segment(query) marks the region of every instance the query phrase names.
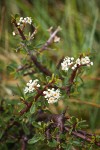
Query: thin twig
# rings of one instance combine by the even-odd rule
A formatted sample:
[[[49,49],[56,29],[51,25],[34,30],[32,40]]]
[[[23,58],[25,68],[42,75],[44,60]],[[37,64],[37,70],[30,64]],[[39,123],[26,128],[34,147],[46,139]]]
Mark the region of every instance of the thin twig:
[[[68,95],[70,95],[70,91],[72,86],[74,82],[74,80],[76,76],[77,71],[79,67],[78,67],[74,70],[73,71],[69,80],[69,85],[65,87],[65,89]]]
[[[30,72],[24,73],[23,76],[31,75],[35,73],[37,73],[33,70]]]
[[[47,49],[48,46],[51,45],[52,42],[57,33],[61,30],[60,26],[58,26],[58,28],[52,33],[47,41],[42,47],[39,52],[41,52]]]
[[[48,76],[52,76],[52,73],[44,66],[38,61],[37,60],[36,56],[35,56],[31,54],[30,55],[31,59],[37,68],[44,74]]]
[[[19,71],[24,70],[34,67],[30,64],[26,64],[22,66],[19,66],[17,69],[17,71]]]
[[[14,24],[18,31],[22,39],[22,40],[26,40],[26,38],[23,33],[21,29],[17,24],[15,19],[13,17],[12,22]]]
[[[76,137],[81,138],[83,140],[87,141],[87,142],[91,143],[92,137],[90,139],[88,136],[84,135],[81,133],[77,131],[73,131],[70,133]],[[65,129],[68,133],[70,130],[70,128],[69,127],[65,127]],[[100,142],[95,142],[94,144],[100,147]]]
[[[21,140],[22,146],[21,145],[21,150],[26,150],[27,141],[27,137],[26,136],[22,136]]]

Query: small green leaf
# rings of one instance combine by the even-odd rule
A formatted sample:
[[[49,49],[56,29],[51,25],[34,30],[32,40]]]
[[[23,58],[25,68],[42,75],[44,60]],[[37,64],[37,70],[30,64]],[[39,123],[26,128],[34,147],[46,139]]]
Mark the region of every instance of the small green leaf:
[[[12,63],[8,65],[7,64],[7,69],[8,73],[11,73],[16,71],[17,65],[15,61],[12,61]]]
[[[73,129],[72,127],[69,131],[69,134],[71,134],[73,130]]]
[[[25,126],[27,125],[23,123],[22,127],[23,125],[23,129],[26,135],[29,135],[30,133],[30,132],[27,126]]]
[[[39,128],[40,130],[41,127],[42,126],[38,124],[38,122],[33,121],[32,124],[35,128]]]
[[[16,70],[12,67],[14,66],[9,66],[11,65],[7,66],[7,69],[8,73],[14,72]]]
[[[81,145],[80,141],[73,141],[73,144],[77,146],[80,146]]]
[[[33,103],[30,109],[30,113],[32,114],[35,113],[36,109],[36,107],[34,103]]]
[[[17,84],[18,89],[21,96],[22,97],[25,99],[23,92],[19,85]]]
[[[35,135],[32,139],[28,140],[29,145],[30,144],[34,144],[41,140],[42,142],[45,138],[44,135],[43,135],[37,134],[39,135]]]
[[[1,131],[0,134],[0,139],[1,139],[4,133],[4,131]]]
[[[27,142],[30,144],[34,144],[37,143],[40,139],[40,137],[35,137],[35,136]]]
[[[77,121],[77,119],[73,116],[72,118],[71,116],[71,121],[74,123],[78,122]]]
[[[54,138],[52,142],[49,141],[48,144],[50,147],[56,147],[58,144],[56,140]]]
[[[19,14],[15,14],[15,18],[16,20],[19,16],[20,18]]]

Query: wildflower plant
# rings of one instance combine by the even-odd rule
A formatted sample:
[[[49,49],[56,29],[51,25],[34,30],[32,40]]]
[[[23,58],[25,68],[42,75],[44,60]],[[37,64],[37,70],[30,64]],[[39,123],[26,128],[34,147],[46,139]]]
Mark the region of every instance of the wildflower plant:
[[[51,45],[54,46],[55,42],[60,42],[60,37],[56,35],[62,29],[59,27],[53,31],[53,27],[49,29],[50,36],[47,41],[43,45],[38,45],[35,41],[35,37],[37,32],[37,27],[34,26],[33,21],[31,17],[20,17],[18,15],[12,16],[12,23],[14,26],[13,36],[16,38],[17,35],[20,39],[20,43],[18,49],[17,47],[17,52],[23,52],[22,56],[26,58],[22,62],[22,66],[15,65],[12,71],[14,72],[15,76],[21,78],[21,82],[22,86],[18,86],[18,90],[20,91],[19,97],[16,105],[14,105],[14,112],[9,120],[7,125],[2,131],[0,138],[2,142],[8,144],[10,140],[16,148],[17,145],[17,149],[28,150],[34,149],[39,146],[34,143],[44,143],[49,147],[52,149],[61,150],[76,149],[77,147],[87,149],[92,149],[100,147],[100,143],[99,136],[86,132],[85,129],[87,126],[86,121],[77,118],[73,116],[66,115],[66,110],[68,113],[68,107],[67,102],[68,98],[70,100],[71,95],[74,91],[73,87],[74,88],[76,76],[79,76],[79,70],[87,67],[91,69],[90,67],[93,66],[93,62],[91,60],[89,55],[80,54],[79,58],[70,57],[68,56],[60,58],[57,58],[57,64],[49,59],[47,54],[45,60],[43,56],[45,52],[50,53],[52,49]],[[55,114],[50,111],[50,107],[54,105],[56,107],[60,101],[64,101],[65,109],[61,113]],[[33,30],[31,34],[25,33],[24,29],[27,28],[26,24],[29,24]],[[49,60],[54,69],[48,65]],[[28,76],[28,79],[24,80],[24,76]],[[19,104],[18,100],[20,102],[20,106]]]

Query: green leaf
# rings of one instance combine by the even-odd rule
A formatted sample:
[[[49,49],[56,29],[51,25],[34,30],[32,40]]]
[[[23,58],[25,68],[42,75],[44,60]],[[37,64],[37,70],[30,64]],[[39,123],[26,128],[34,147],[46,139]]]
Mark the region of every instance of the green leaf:
[[[32,114],[35,113],[36,109],[36,105],[33,103],[30,109],[30,113]]]
[[[23,92],[19,85],[17,83],[17,86],[21,96],[25,99]]]
[[[40,139],[39,137],[34,137],[28,141],[29,144],[33,144],[37,143]]]
[[[35,135],[32,139],[28,140],[29,145],[30,144],[34,144],[41,140],[42,141],[45,139],[43,135],[37,134],[39,135]]]
[[[21,16],[19,14],[15,14],[15,19],[19,18]]]
[[[35,128],[39,128],[40,130],[41,127],[42,126],[38,124],[38,122],[33,121],[32,124]]]
[[[0,139],[1,139],[4,133],[3,129],[0,133]]]
[[[75,117],[73,117],[75,116],[71,117],[71,121],[74,123],[78,122],[77,121]]]
[[[8,65],[7,64],[7,69],[8,73],[12,73],[16,71],[17,65],[15,61],[12,61],[12,63]]]
[[[80,146],[81,145],[80,141],[73,141],[73,144],[77,146]]]
[[[8,73],[14,72],[16,70],[12,67],[14,66],[9,65],[8,67],[7,65],[7,69]]]
[[[73,130],[73,129],[72,127],[69,131],[69,134],[71,134]]]
[[[29,135],[30,133],[30,132],[27,126],[25,126],[27,125],[23,123],[22,127],[23,125],[23,129],[26,135]]]
[[[52,142],[49,141],[48,144],[50,147],[56,147],[58,144],[56,140],[54,138]]]
[[[93,150],[93,148],[94,147],[90,146],[89,150]]]

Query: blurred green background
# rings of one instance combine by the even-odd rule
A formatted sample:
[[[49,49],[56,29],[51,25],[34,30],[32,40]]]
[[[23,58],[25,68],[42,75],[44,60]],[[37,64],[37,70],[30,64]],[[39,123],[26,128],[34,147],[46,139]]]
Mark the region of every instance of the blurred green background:
[[[58,55],[60,59],[64,55],[74,56],[78,56],[78,54],[91,52],[92,57],[92,61],[94,61],[94,66],[92,67],[86,72],[82,75],[85,87],[81,88],[80,95],[76,99],[72,99],[68,102],[69,110],[69,115],[74,115],[80,118],[87,120],[90,129],[100,134],[100,76],[100,49],[99,45],[100,41],[100,13],[99,15],[100,1],[98,0],[0,0],[0,58],[0,99],[9,99],[13,96],[10,89],[10,85],[16,86],[16,81],[13,77],[13,75],[8,75],[6,67],[13,60],[20,64],[20,55],[15,53],[13,50],[16,46],[16,41],[12,35],[13,27],[11,23],[11,15],[17,13],[24,17],[28,16],[33,18],[33,22],[35,22],[38,27],[39,32],[37,37],[42,40],[43,39],[45,40],[48,34],[47,29],[53,26],[55,29],[57,26],[61,26],[62,30],[59,34],[61,41],[58,45]],[[57,112],[63,104],[55,109],[56,113]]]

